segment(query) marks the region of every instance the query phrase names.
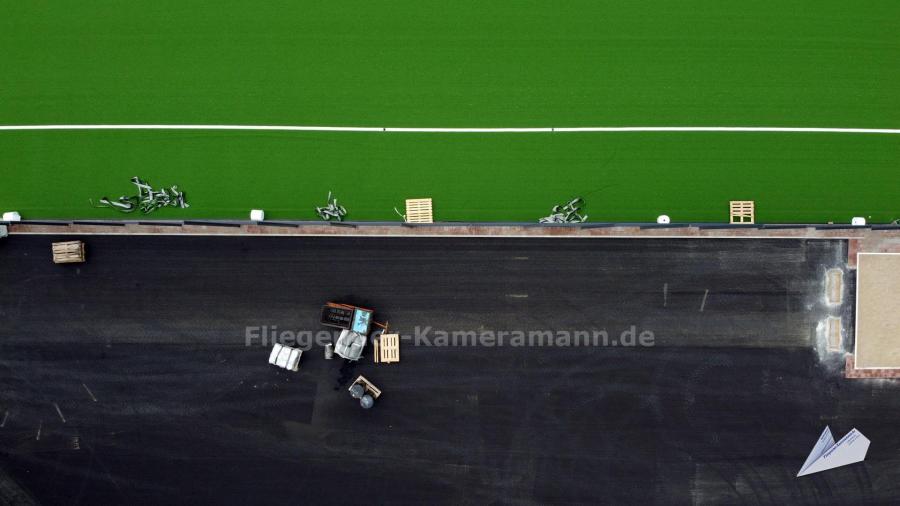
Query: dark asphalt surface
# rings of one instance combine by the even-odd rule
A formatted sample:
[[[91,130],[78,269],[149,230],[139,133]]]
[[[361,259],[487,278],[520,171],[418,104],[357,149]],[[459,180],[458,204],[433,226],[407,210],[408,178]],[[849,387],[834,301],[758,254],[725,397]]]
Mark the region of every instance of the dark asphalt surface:
[[[821,305],[825,269],[843,265],[847,245],[841,241],[345,238],[87,237],[88,263],[62,266],[50,263],[50,236],[14,236],[0,241],[0,494],[15,488],[44,504],[222,504],[275,503],[540,504],[554,503],[711,504],[888,504],[900,497],[900,388],[891,381],[844,380],[834,366],[821,363],[815,349],[815,327],[825,310]],[[399,365],[373,365],[369,347],[364,360],[350,368],[323,358],[321,347],[305,352],[299,373],[285,372],[267,364],[269,347],[244,345],[247,326],[318,332],[318,307],[329,299],[374,307],[397,331],[409,335],[417,326],[440,330],[606,330],[613,341],[629,327],[654,333],[655,346],[427,346],[404,340]],[[839,437],[855,426],[872,441],[867,462],[800,479],[794,477],[825,424]],[[347,379],[363,373],[385,392],[372,411],[363,411],[346,393]]]

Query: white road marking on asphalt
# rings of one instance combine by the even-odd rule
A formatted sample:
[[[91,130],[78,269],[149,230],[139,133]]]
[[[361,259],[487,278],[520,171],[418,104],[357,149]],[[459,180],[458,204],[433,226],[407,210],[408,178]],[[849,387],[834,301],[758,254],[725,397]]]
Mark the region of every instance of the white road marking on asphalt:
[[[527,260],[530,258],[526,256],[517,256],[512,258],[515,260]]]
[[[54,406],[60,418],[63,423],[66,423],[66,420],[62,413],[60,408],[57,403],[53,403]]]
[[[664,283],[663,289],[664,299],[664,307],[667,307],[668,284],[669,283]]]
[[[42,421],[40,421],[37,429],[36,440],[40,440],[41,433],[42,429]]]
[[[0,125],[0,131],[63,130],[195,130],[272,131],[366,132],[407,133],[504,133],[609,132],[747,132],[780,133],[840,133],[863,134],[885,134],[900,135],[900,129],[878,128],[789,127],[715,126],[632,126],[610,127],[463,127],[368,127],[346,126],[258,125],[169,124],[48,124],[46,125]]]
[[[9,414],[9,410],[6,410],[3,417],[2,422],[0,422],[0,428],[1,428],[5,427]]]
[[[508,297],[513,298],[528,298],[528,294],[507,294]]]
[[[92,392],[87,386],[86,384],[82,383],[82,385],[93,401],[94,402],[98,402],[96,398]]]
[[[704,295],[701,305],[700,310],[700,312],[703,312],[704,310],[708,295],[709,291],[709,289],[706,289]]]

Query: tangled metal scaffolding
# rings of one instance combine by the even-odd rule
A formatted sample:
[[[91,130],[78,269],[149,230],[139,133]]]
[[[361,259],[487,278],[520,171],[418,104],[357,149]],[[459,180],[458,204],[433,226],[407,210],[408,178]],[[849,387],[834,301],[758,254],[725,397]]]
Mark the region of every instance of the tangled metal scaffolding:
[[[332,192],[329,192],[327,200],[327,205],[324,207],[316,207],[316,212],[321,219],[325,221],[329,221],[334,218],[337,221],[342,221],[347,212],[345,207],[338,205],[337,199],[332,197]]]
[[[557,205],[552,208],[550,215],[540,219],[538,223],[553,224],[576,223],[581,223],[587,221],[588,215],[581,215],[581,208],[584,204],[582,197],[578,197],[563,205]]]
[[[177,185],[159,190],[155,190],[148,184],[138,177],[132,177],[131,182],[137,187],[138,195],[134,196],[122,196],[115,200],[111,200],[106,197],[99,199],[99,204],[94,207],[108,207],[124,213],[130,213],[138,209],[144,214],[148,214],[160,208],[167,207],[188,208],[189,204],[185,201],[184,192],[178,190]]]

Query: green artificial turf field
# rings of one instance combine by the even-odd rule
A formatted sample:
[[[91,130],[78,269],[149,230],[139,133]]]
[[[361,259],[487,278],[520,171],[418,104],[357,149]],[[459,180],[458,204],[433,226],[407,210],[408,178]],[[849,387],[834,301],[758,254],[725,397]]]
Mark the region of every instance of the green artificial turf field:
[[[0,124],[234,124],[438,127],[656,126],[754,126],[900,128],[900,32],[900,3],[893,1],[627,2],[551,1],[237,2],[137,1],[61,5],[36,2],[7,3],[0,24]],[[26,218],[140,218],[90,206],[89,199],[133,193],[128,179],[136,174],[156,186],[180,185],[192,207],[157,211],[150,218],[246,218],[250,208],[264,208],[271,219],[311,219],[331,189],[355,220],[396,219],[392,209],[409,197],[433,196],[437,220],[534,221],[556,203],[584,195],[591,221],[651,221],[664,212],[675,221],[725,221],[728,199],[756,199],[758,222],[845,222],[857,215],[882,223],[900,216],[900,135],[809,133],[628,133],[460,134],[150,131],[0,131],[0,209],[20,211]]]

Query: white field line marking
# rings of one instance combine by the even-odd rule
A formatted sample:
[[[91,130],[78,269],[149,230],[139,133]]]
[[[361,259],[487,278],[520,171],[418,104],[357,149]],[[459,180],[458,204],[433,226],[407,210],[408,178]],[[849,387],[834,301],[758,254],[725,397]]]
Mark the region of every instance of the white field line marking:
[[[55,124],[51,125],[0,125],[0,130],[7,131],[52,130],[211,130],[258,131],[312,131],[335,132],[376,132],[399,133],[540,133],[601,132],[760,132],[783,133],[844,133],[867,134],[887,134],[900,135],[900,129],[875,128],[799,127],[688,126],[634,126],[612,127],[489,127],[482,128],[452,127],[381,127],[266,125],[217,125],[195,124]]]
[[[708,295],[709,291],[710,290],[706,289],[702,301],[700,309],[700,312],[703,312],[704,310]]]
[[[62,413],[60,408],[57,403],[53,403],[54,406],[63,424],[64,423],[65,425],[66,421],[66,420]]]
[[[4,414],[2,422],[0,422],[0,428],[1,428],[5,427],[9,414],[9,410],[6,410]]]
[[[98,402],[96,398],[92,392],[87,386],[85,383],[82,383],[82,385],[93,401],[94,402]]]

